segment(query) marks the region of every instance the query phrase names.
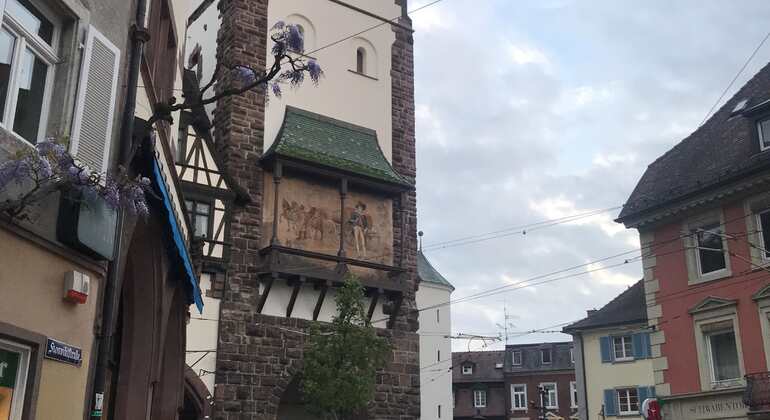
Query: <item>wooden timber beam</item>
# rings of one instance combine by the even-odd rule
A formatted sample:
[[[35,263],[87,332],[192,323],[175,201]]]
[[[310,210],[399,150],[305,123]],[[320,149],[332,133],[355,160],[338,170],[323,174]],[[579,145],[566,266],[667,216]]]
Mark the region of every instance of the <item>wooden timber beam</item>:
[[[313,316],[313,320],[317,322],[324,300],[329,288],[331,285],[331,281],[326,281],[321,285],[320,292],[319,296],[314,309]]]
[[[296,300],[301,288],[305,281],[305,277],[300,277],[298,280],[294,281],[294,287],[287,307],[286,314],[286,318],[290,318],[295,305]]]

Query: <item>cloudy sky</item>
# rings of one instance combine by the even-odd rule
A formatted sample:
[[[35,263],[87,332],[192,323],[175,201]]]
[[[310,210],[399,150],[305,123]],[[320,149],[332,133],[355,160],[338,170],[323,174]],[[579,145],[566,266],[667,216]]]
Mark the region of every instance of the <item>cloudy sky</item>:
[[[412,15],[415,28],[416,101],[418,148],[418,218],[428,259],[457,287],[452,299],[527,280],[532,277],[638,248],[637,234],[613,222],[619,210],[554,226],[460,246],[438,247],[441,242],[565,216],[622,205],[649,163],[695,129],[766,33],[770,7],[767,1],[595,1],[545,0],[534,1],[492,0],[445,0]],[[600,307],[642,276],[640,264],[634,262],[606,270],[637,253],[567,272],[584,274],[452,305],[453,332],[497,335],[506,306],[514,332],[539,329],[583,318],[586,309]],[[732,89],[736,89],[770,60],[770,42],[766,43]],[[511,342],[563,341],[570,337],[548,332],[511,338]],[[467,350],[467,342],[455,340],[454,350]],[[429,2],[422,0],[409,2],[411,10]]]

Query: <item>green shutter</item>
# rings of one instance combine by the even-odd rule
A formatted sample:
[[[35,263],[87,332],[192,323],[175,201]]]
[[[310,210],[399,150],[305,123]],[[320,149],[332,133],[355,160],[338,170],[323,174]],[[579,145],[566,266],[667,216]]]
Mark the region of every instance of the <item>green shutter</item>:
[[[12,389],[15,387],[17,374],[20,358],[20,354],[15,352],[0,349],[0,387],[10,388]]]

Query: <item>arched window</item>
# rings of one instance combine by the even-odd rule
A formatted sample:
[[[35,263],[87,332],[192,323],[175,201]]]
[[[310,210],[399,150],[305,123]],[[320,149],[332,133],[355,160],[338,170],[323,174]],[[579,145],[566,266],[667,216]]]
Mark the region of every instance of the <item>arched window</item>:
[[[304,26],[300,24],[296,24],[296,26],[303,40],[303,44],[306,39],[305,36],[305,30]],[[300,53],[300,51],[296,51],[294,52]]]
[[[366,70],[365,68],[366,52],[363,47],[359,47],[356,52],[356,70],[358,73],[365,74]]]

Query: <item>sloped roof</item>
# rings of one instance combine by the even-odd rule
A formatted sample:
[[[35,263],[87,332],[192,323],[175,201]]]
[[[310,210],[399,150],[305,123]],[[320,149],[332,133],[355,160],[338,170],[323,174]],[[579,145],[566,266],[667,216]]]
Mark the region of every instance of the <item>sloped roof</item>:
[[[477,351],[473,352],[452,352],[452,381],[456,383],[493,382],[499,381],[502,382],[504,377],[502,365],[505,358],[505,351]],[[466,375],[462,374],[462,364],[471,363],[474,365],[472,374]],[[499,364],[500,368],[495,367]]]
[[[454,290],[454,286],[433,267],[427,259],[422,251],[418,251],[417,267],[418,275],[420,282],[432,283],[444,286]]]
[[[511,354],[515,351],[521,351],[522,357],[522,364],[514,366],[512,363],[512,356],[505,357],[505,371],[511,373],[528,373],[545,372],[561,370],[570,370],[574,369],[574,364],[571,359],[570,350],[573,346],[573,342],[553,342],[549,343],[535,343],[506,345],[506,354]],[[551,349],[551,363],[542,364],[541,353],[543,349]]]
[[[265,154],[264,159],[275,155],[311,163],[392,184],[412,187],[412,183],[397,173],[386,159],[380,147],[374,130],[359,126],[287,105],[281,128],[274,143]]]
[[[628,288],[603,307],[587,317],[564,328],[565,332],[621,325],[641,323],[646,323],[647,319],[647,312],[643,280],[640,280],[632,286]]]
[[[646,212],[683,199],[721,184],[737,180],[755,171],[770,168],[770,152],[760,153],[759,143],[755,135],[755,124],[753,119],[744,114],[733,115],[734,108],[743,100],[747,100],[746,110],[757,107],[770,99],[770,63],[763,68],[699,128],[663,155],[650,164],[628,199],[618,218],[622,222]]]

